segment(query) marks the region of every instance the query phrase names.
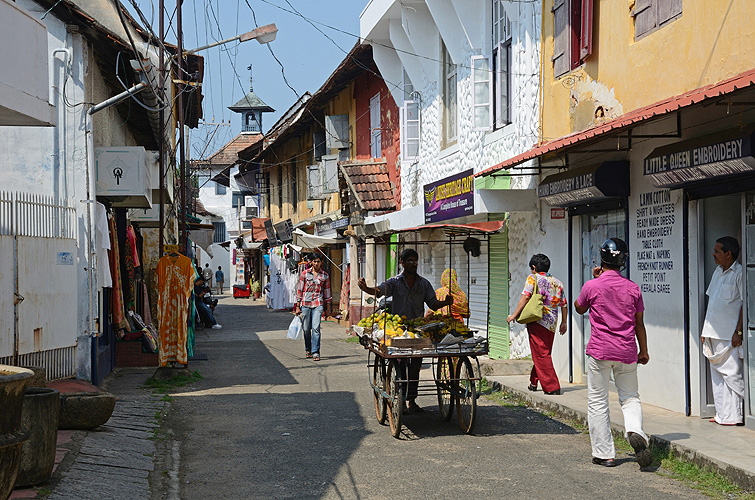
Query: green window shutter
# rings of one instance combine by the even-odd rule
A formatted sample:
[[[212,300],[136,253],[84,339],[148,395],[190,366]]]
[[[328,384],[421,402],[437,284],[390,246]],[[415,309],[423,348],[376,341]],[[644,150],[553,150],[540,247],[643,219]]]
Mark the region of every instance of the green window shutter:
[[[490,237],[489,253],[489,308],[488,324],[489,348],[489,356],[494,359],[509,359],[510,351],[509,329],[506,319],[509,313],[509,283],[507,227],[505,224],[500,233]]]

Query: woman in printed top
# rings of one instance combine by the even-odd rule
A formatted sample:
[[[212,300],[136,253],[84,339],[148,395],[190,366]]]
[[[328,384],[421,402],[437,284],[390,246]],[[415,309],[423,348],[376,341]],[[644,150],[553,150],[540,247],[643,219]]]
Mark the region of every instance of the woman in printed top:
[[[332,299],[330,281],[328,274],[322,270],[322,261],[320,255],[315,254],[312,258],[310,266],[300,274],[297,290],[296,304],[294,308],[294,313],[301,312],[302,317],[306,357],[316,361],[320,361],[320,327],[323,311],[326,317],[330,316],[330,308]]]
[[[560,308],[562,318],[559,331],[562,336],[567,330],[567,322],[568,316],[567,303],[562,282],[549,274],[550,264],[549,258],[543,254],[535,254],[530,260],[529,265],[532,273],[528,277],[519,302],[515,310],[507,319],[508,324],[514,321],[521,313],[533,293],[536,282],[538,291],[543,297],[543,313],[541,321],[526,324],[528,333],[533,362],[533,368],[531,372],[529,390],[535,392],[539,381],[545,394],[554,395],[561,394],[559,381],[552,363],[551,353],[558,321],[558,308]]]

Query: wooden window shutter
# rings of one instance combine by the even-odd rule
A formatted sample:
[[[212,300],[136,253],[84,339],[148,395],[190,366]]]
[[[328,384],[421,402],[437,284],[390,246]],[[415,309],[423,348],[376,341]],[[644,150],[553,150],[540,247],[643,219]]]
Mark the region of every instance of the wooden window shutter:
[[[338,192],[338,155],[326,155],[322,157],[321,166],[322,184],[323,188],[322,192],[328,194]]]
[[[382,157],[382,145],[381,122],[381,115],[380,94],[377,94],[370,99],[369,107],[370,113],[370,134],[371,158],[378,158]]]
[[[554,77],[558,77],[564,74],[570,70],[569,43],[569,38],[570,34],[568,28],[569,12],[566,0],[554,0],[554,5],[552,9],[554,20],[554,51],[552,59],[554,70]]]
[[[682,0],[659,0],[658,5],[658,24],[659,26],[674,18],[682,13]]]
[[[325,198],[322,191],[322,185],[321,166],[318,164],[307,166],[307,198],[312,200]]]
[[[325,115],[326,135],[326,146],[330,149],[342,149],[349,148],[349,131],[348,114],[341,115]]]
[[[657,9],[656,0],[636,0],[633,15],[635,19],[635,38],[639,37],[655,28],[657,24]]]
[[[592,53],[593,43],[593,0],[581,0],[581,18],[580,41],[580,60],[583,60]]]

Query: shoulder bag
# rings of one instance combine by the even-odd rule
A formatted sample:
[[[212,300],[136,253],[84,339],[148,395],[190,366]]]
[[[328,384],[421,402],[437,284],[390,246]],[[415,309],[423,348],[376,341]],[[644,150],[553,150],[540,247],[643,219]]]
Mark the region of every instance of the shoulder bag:
[[[526,324],[539,321],[542,319],[543,313],[543,297],[539,292],[539,284],[537,276],[535,274],[535,285],[533,289],[533,292],[527,303],[516,320],[519,324]]]

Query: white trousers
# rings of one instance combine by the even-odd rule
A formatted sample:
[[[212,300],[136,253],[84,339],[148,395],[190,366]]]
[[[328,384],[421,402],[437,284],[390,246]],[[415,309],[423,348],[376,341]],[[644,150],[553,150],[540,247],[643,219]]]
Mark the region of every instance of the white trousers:
[[[743,422],[743,399],[744,393],[743,362],[739,355],[739,349],[727,349],[732,345],[730,340],[709,339],[714,353],[726,351],[716,362],[710,361],[712,388],[716,413],[715,421],[720,424],[729,425]]]
[[[638,393],[637,370],[637,363],[627,364],[616,361],[598,360],[588,356],[588,424],[592,448],[593,457],[604,459],[615,459],[615,451],[610,422],[609,401],[609,381],[612,370],[624,419],[626,433],[636,433],[640,435],[647,441],[647,437],[642,429],[642,408]]]

